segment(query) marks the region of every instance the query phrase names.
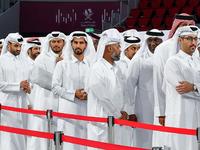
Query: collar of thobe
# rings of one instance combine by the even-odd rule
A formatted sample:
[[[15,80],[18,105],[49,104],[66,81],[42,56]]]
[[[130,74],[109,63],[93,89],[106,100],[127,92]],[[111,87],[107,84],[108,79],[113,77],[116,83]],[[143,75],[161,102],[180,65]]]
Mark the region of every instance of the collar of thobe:
[[[11,53],[10,53],[8,50],[7,55],[14,60],[15,59],[19,60],[19,56],[18,55],[16,56]]]
[[[148,55],[152,57],[153,55],[153,54],[148,48],[147,54],[148,52]]]
[[[74,55],[70,55],[72,56],[70,57],[73,63],[75,63],[80,62]],[[85,56],[81,62],[83,63],[86,64],[88,64],[86,58],[85,60]]]
[[[131,61],[126,55],[123,60],[121,60],[125,62],[127,66],[130,64]]]
[[[30,63],[33,64],[34,62],[35,61],[31,58],[30,57],[29,55],[27,58]]]
[[[50,53],[49,51],[50,57],[51,57],[55,59],[58,58],[59,55],[55,53],[51,50]],[[61,56],[62,56],[62,55],[61,54]]]
[[[114,70],[115,66],[116,68],[116,64],[117,63],[113,62],[113,65],[108,62],[108,61],[103,58],[101,60],[108,69]]]
[[[180,50],[179,53],[179,54],[181,57],[182,58],[188,62],[188,61],[193,60],[193,55],[191,56],[184,52],[185,51]]]

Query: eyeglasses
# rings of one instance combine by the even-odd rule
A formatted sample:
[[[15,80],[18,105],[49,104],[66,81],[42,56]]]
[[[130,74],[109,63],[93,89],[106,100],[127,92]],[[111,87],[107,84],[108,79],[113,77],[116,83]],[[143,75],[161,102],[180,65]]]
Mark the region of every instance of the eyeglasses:
[[[181,37],[182,39],[186,39],[191,42],[193,42],[193,39],[196,43],[198,39],[199,40],[197,37],[194,38],[190,36],[188,37],[184,38],[186,37]]]

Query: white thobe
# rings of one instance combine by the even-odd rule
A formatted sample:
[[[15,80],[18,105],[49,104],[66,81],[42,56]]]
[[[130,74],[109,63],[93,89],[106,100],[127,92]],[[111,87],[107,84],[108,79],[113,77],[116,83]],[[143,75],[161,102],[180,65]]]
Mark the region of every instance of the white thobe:
[[[88,83],[86,83],[86,85],[88,89],[88,108],[87,106],[88,112],[88,116],[101,117],[107,118],[109,116],[113,116],[118,119],[121,115],[120,111],[124,110],[128,113],[127,107],[124,105],[126,105],[123,94],[123,83],[121,70],[117,67],[115,67],[115,62],[113,66],[107,61],[103,58],[102,59],[95,63],[92,67],[91,71],[89,75]],[[89,122],[88,123],[88,139],[98,141],[104,142],[108,142],[108,140],[107,123]],[[114,135],[115,143],[115,144],[119,144],[124,145],[123,137],[122,136],[123,126],[115,125]],[[95,148],[94,148],[88,147],[88,150],[97,149]]]
[[[33,85],[33,84],[30,83],[31,91],[31,93],[27,95],[28,99],[29,106],[30,104],[33,110],[35,108],[33,107],[36,91]],[[33,116],[33,114],[28,114],[28,128],[30,131],[33,127],[32,126],[34,121]],[[33,59],[28,56],[27,58],[29,65],[29,73],[33,67],[34,61]],[[27,136],[27,147],[28,147],[30,143],[29,144],[31,136]]]
[[[128,57],[124,56],[122,60],[121,58],[118,64],[117,62],[117,64],[121,70],[123,75],[124,81],[127,79],[125,79],[127,70],[131,61]]]
[[[153,79],[154,97],[154,113],[155,117],[154,122],[155,125],[160,125],[158,116],[165,116],[165,94],[162,90],[163,81],[164,75],[164,67],[169,57],[171,47],[173,40],[171,39],[168,40],[162,43],[157,46],[154,53],[153,64]],[[164,137],[164,136],[163,132],[155,131],[153,131],[153,137],[152,146],[155,147],[163,147]]]
[[[52,91],[54,94],[59,95],[59,103],[58,112],[63,113],[70,114],[87,116],[87,100],[81,100],[74,96],[77,89],[81,89],[84,88],[84,83],[83,83],[86,73],[89,68],[89,66],[88,62],[85,58],[81,61],[80,61],[73,55],[72,54],[69,61],[62,61],[57,64],[53,75],[52,86]],[[67,119],[69,118],[58,118],[58,123],[57,121],[58,127],[58,131],[63,131],[65,135],[75,137],[86,139],[87,139],[87,123],[86,121]],[[63,149],[76,150],[85,150],[88,149],[84,146],[64,142]]]
[[[126,86],[127,96],[132,107],[131,114],[135,114],[137,117],[137,121],[141,123],[153,124],[154,116],[154,97],[152,83],[153,85],[153,53],[152,53],[148,50],[147,52],[143,53],[136,58],[132,61],[131,62],[129,68],[127,72],[127,77]],[[133,142],[134,147],[136,147],[150,149],[152,148],[152,132],[151,130],[147,130],[136,128],[135,127],[134,136],[134,144]],[[134,94],[135,88],[137,88],[137,91],[135,97]]]
[[[57,112],[58,108],[58,95],[54,95],[51,91],[50,89],[43,88],[45,87],[49,87],[52,79],[49,79],[49,82],[43,83],[44,85],[41,86],[37,84],[34,84],[34,87],[36,91],[36,93],[33,106],[35,110],[42,110],[46,111],[47,109],[51,109],[56,112]],[[36,59],[34,63],[33,69],[35,69],[34,67],[42,68],[44,70],[48,72],[48,74],[53,74],[56,64],[56,59],[58,58],[58,54],[57,54],[52,51],[49,52],[44,54],[40,54]],[[46,116],[34,115],[33,120],[34,118],[33,127],[32,129],[38,131],[47,132],[47,120]],[[28,150],[43,150],[47,149],[47,139],[32,137],[30,143],[30,145],[28,145]],[[57,128],[57,119],[55,116],[53,119],[52,132],[54,132]],[[63,57],[62,54],[61,57]],[[53,141],[52,144],[53,146]]]
[[[19,56],[15,56],[8,51],[7,53],[1,56],[0,57],[0,98],[1,96],[0,102],[2,105],[21,108],[27,107],[27,100],[26,95],[23,91],[23,90],[20,86],[21,81],[26,80],[28,78],[25,70],[23,64],[20,59]],[[1,132],[1,142],[0,149],[3,150],[25,150],[25,139],[23,135],[16,134],[5,132]],[[23,128],[22,113],[15,112],[3,110],[1,110],[1,125],[12,127],[21,128]]]
[[[125,88],[126,84],[126,74],[129,67],[131,61],[128,57],[124,56],[121,60],[120,58],[119,64],[118,62],[117,64],[121,70],[123,76],[124,86]],[[126,142],[125,146],[133,146],[133,141],[134,143],[133,139],[133,135],[134,129],[132,127],[126,126],[124,127],[125,131],[123,131],[123,135],[122,135],[125,139],[126,137]]]
[[[195,129],[200,126],[199,114],[200,110],[200,59],[194,56],[191,56],[180,50],[179,53],[169,59],[166,64],[164,71],[164,82],[166,86],[162,87],[166,94],[166,116],[165,125],[167,126],[180,128]],[[198,149],[196,136],[185,135],[169,133],[166,133],[165,140],[165,149],[170,150],[196,150]],[[199,92],[193,91],[186,93],[182,94],[178,94],[175,88],[178,85],[180,85],[179,81],[186,81],[190,83],[195,83],[197,86]]]

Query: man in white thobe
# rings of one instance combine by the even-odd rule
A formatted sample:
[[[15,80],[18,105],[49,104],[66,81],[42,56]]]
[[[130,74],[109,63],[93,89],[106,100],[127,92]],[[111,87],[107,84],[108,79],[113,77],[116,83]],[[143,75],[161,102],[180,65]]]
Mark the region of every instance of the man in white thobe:
[[[40,53],[41,43],[38,37],[34,37],[27,39],[26,44],[25,44],[23,49],[24,51],[27,55],[27,59],[29,63],[28,62],[29,67],[29,71],[32,70],[34,62],[36,58]],[[34,106],[33,106],[35,98],[36,90],[33,85],[33,84],[30,85],[31,89],[31,93],[28,96],[28,109],[34,109]],[[32,129],[31,125],[32,127],[34,120],[33,121],[33,116],[34,115],[30,114],[28,116],[28,121],[26,121],[28,125],[27,124],[28,129]],[[27,136],[28,140],[27,141],[27,145],[29,145],[30,140],[31,136]]]
[[[57,64],[53,74],[52,87],[52,91],[55,95],[59,95],[59,103],[58,112],[63,113],[70,114],[87,116],[87,94],[84,90],[84,80],[86,73],[90,66],[90,60],[89,62],[90,57],[94,55],[95,51],[91,38],[85,32],[75,31],[70,34],[67,45],[68,45],[65,50],[69,52],[68,59],[62,61]],[[65,135],[80,138],[87,139],[87,123],[86,121],[67,119],[69,118],[58,118],[57,124],[58,124],[57,131],[63,131]],[[65,142],[62,149],[77,150],[86,150],[87,147],[75,144]]]
[[[99,35],[95,33],[90,32],[89,34],[93,42],[93,46],[94,45],[96,51],[97,51],[98,43],[99,43],[100,35]]]
[[[165,65],[164,72],[164,83],[163,90],[166,95],[166,109],[165,116],[166,114],[165,126],[175,127],[179,128],[196,129],[200,123],[199,119],[200,105],[200,72],[200,59],[194,55],[197,43],[197,35],[199,31],[198,27],[194,26],[187,26],[185,27],[178,28],[174,35],[177,40],[173,43],[180,43],[181,47],[180,51],[175,55],[169,58]],[[170,133],[166,133],[164,147],[164,149],[169,150],[197,150],[198,146],[196,136],[178,134]],[[178,51],[175,49],[174,47],[174,51]]]
[[[60,32],[53,32],[48,34],[46,38],[46,42],[44,43],[42,52],[35,60],[33,68],[30,73],[30,79],[33,84],[37,94],[35,96],[34,103],[33,105],[35,110],[42,110],[46,111],[47,109],[51,109],[56,112],[57,112],[58,108],[58,95],[54,95],[51,90],[51,86],[53,73],[56,65],[58,61],[62,60],[64,57],[64,48],[66,39],[66,35],[64,33]],[[47,132],[48,127],[47,126],[47,120],[46,116],[34,115],[33,118],[34,122],[33,123],[32,130],[42,131],[43,132]],[[32,137],[29,145],[28,146],[28,150],[43,150],[47,149],[47,139]],[[52,132],[54,132],[57,128],[57,119],[55,116],[53,119],[52,128]],[[53,146],[53,141],[52,144]]]
[[[23,37],[17,33],[11,33],[6,37],[5,41],[0,58],[0,97],[1,97],[0,101],[2,105],[21,108],[27,108],[27,98],[26,93],[30,93],[30,87],[28,81],[27,83],[28,75],[28,68],[25,61],[26,59],[24,53],[21,52],[21,46],[23,41]],[[23,135],[15,134],[7,132],[1,132],[0,139],[0,149],[3,150],[3,149],[10,150],[26,150],[25,139]],[[15,112],[3,110],[1,110],[1,125],[6,126],[19,128],[23,128],[23,123],[24,119],[22,113]]]
[[[194,18],[194,17],[189,15],[185,13],[181,13],[183,14],[175,15],[171,30],[170,31],[168,38],[168,40],[159,45],[155,50],[154,54],[153,71],[153,75],[154,81],[153,79],[154,93],[155,111],[155,115],[159,120],[160,125],[163,125],[164,127],[165,121],[165,94],[162,90],[163,81],[164,75],[163,77],[164,67],[169,57],[174,55],[175,54],[179,52],[180,46],[177,52],[173,53],[170,50],[175,48],[172,46],[173,40],[172,38],[177,28],[184,26],[195,25]],[[161,139],[163,139],[163,136],[161,132],[161,135],[153,140],[153,146],[159,146],[163,147],[163,143]]]
[[[137,116],[137,121],[141,123],[153,124],[154,116],[154,97],[152,83],[153,85],[153,54],[156,47],[157,46],[163,41],[162,39],[164,35],[164,33],[163,32],[156,29],[151,29],[153,30],[148,30],[146,33],[145,40],[142,47],[141,51],[143,52],[138,51],[140,54],[136,57],[132,59],[129,67],[127,71],[127,74],[126,79],[127,77],[126,86],[127,98],[128,98],[130,102],[132,107],[131,112]],[[151,130],[147,130],[136,128],[135,129],[134,134],[133,139],[134,137],[134,144],[133,142],[134,147],[136,147],[150,149],[152,148],[152,135],[153,131]],[[134,94],[135,88],[137,92]]]
[[[125,31],[124,36],[124,42],[123,46],[120,60],[118,64],[118,65],[120,68],[123,74],[124,80],[125,80],[126,73],[132,58],[133,58],[136,53],[140,48],[141,44],[141,40],[138,32],[136,31],[138,30],[133,29],[131,30]]]
[[[118,38],[116,37],[102,36],[100,40],[101,45],[97,51],[99,53],[97,61],[92,67],[89,74],[86,79],[85,89],[88,93],[88,116],[100,117],[104,117],[113,116],[120,119],[127,120],[127,114],[128,110],[126,104],[123,94],[123,83],[121,70],[116,65],[115,61],[119,60],[121,51],[120,48],[120,37]],[[108,133],[107,124],[105,123],[92,122],[88,122],[88,139],[103,142],[108,142]],[[114,136],[115,144],[124,144],[122,133],[123,131],[123,126],[115,125]],[[88,147],[88,150],[97,149],[95,148]]]

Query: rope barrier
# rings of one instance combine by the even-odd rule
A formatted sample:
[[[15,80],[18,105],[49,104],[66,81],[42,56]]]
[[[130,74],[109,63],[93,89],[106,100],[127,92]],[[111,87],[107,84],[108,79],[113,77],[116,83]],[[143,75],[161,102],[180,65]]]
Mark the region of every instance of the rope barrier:
[[[1,105],[1,109],[5,110],[18,112],[25,113],[33,114],[38,115],[46,115],[46,111],[34,110],[20,108],[5,106]]]
[[[181,134],[192,135],[196,136],[196,129],[190,129],[178,128],[170,127],[155,125],[141,123],[129,121],[117,119],[114,120],[115,124],[116,124],[129,126],[139,128],[150,130],[152,130],[166,132]]]
[[[107,143],[100,142],[84,139],[68,136],[62,135],[62,141],[80,145],[92,147],[105,149],[110,150],[114,150],[112,149],[119,150],[125,150],[123,149],[130,150],[150,150],[148,149],[144,149],[131,147],[118,145]],[[54,139],[54,135],[53,133],[49,133],[45,132],[35,131],[23,129],[11,127],[3,126],[0,125],[0,131],[9,132],[13,133],[18,134],[24,135],[37,137],[42,138],[50,139]]]
[[[165,132],[177,133],[178,134],[195,135],[196,137],[196,130],[194,129],[187,129],[181,128],[167,127],[155,125],[141,123],[129,121],[117,119],[114,119],[115,124],[125,125],[128,126],[145,129],[149,130],[153,130]],[[92,117],[69,114],[66,114],[62,113],[52,112],[52,116],[66,118],[82,120],[87,121],[92,121],[96,122],[107,123],[107,118]],[[1,109],[6,110],[18,112],[25,113],[35,114],[40,115],[46,115],[46,111],[32,110],[24,109],[20,108],[16,108],[7,106],[2,106],[1,104]]]
[[[66,118],[74,119],[88,121],[98,122],[107,123],[107,118],[94,117],[84,116],[79,115],[67,114],[62,113],[52,112],[52,116]]]

